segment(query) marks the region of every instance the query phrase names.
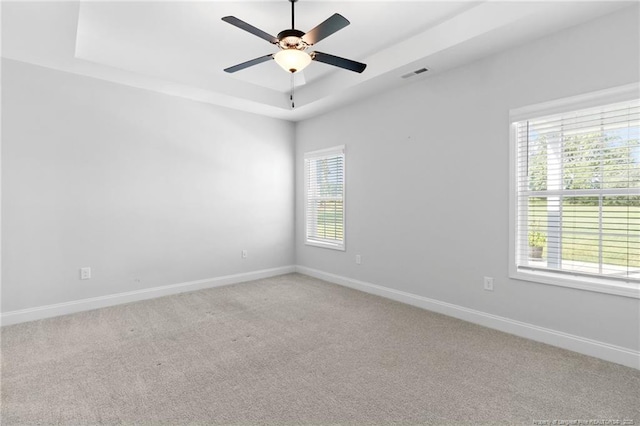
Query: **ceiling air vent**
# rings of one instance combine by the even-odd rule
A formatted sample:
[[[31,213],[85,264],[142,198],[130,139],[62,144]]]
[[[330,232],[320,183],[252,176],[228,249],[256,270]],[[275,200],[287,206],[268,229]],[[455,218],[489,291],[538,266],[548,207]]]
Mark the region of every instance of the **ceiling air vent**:
[[[421,74],[428,71],[428,69],[426,68],[422,68],[401,76],[401,78],[405,79],[416,75]]]

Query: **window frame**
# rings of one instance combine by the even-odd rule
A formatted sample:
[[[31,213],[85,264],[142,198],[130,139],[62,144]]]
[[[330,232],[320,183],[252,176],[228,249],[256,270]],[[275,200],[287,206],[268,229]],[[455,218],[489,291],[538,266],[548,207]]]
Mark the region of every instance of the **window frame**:
[[[303,156],[304,189],[304,216],[305,238],[305,245],[310,246],[324,248],[341,251],[346,251],[346,159],[345,144],[313,151],[305,152]],[[309,194],[308,190],[309,186],[309,176],[307,172],[307,160],[333,156],[342,155],[343,158],[342,165],[342,229],[343,233],[341,242],[320,241],[316,239],[310,239],[308,222],[309,212]]]
[[[513,279],[616,295],[640,299],[640,284],[601,277],[592,277],[580,275],[572,275],[566,272],[557,272],[519,269],[517,261],[518,244],[517,228],[519,176],[517,165],[518,157],[517,122],[535,119],[541,117],[621,102],[629,101],[640,98],[640,82],[590,93],[522,107],[509,110],[509,234],[509,277]]]

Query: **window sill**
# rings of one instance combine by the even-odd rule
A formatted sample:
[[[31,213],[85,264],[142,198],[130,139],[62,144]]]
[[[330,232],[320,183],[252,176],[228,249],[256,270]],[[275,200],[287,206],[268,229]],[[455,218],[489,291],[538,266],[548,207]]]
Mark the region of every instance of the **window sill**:
[[[344,244],[340,245],[333,244],[329,243],[325,243],[313,241],[305,241],[305,245],[317,247],[330,249],[340,251],[345,251],[345,247]]]
[[[558,276],[557,274],[541,271],[517,270],[510,273],[510,278],[520,280],[577,289],[602,293],[640,299],[640,284],[628,283],[619,281],[579,276]]]

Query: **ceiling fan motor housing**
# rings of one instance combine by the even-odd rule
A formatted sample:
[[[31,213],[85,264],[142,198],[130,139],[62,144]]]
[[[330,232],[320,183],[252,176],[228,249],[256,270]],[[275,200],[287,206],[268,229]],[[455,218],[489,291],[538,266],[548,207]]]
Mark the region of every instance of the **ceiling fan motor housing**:
[[[294,29],[288,29],[279,33],[277,37],[278,41],[278,45],[283,49],[291,49],[304,50],[309,46],[302,39],[305,33],[301,31]]]

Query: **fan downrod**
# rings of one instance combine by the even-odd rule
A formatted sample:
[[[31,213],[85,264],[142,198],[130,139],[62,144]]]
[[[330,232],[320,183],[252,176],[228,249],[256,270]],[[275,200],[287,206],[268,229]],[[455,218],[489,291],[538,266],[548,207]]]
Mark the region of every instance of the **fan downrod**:
[[[295,19],[294,4],[299,0],[290,0],[291,4],[291,29],[294,29],[295,27]]]

